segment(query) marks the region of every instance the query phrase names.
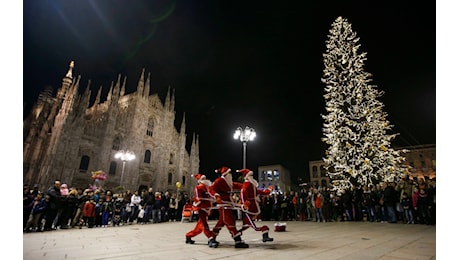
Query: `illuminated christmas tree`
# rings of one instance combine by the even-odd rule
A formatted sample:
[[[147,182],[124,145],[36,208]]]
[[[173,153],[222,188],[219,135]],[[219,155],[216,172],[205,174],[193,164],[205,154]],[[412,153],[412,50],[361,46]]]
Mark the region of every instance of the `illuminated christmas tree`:
[[[324,97],[326,102],[327,115],[322,115],[323,121],[323,136],[322,141],[328,145],[324,159],[328,173],[335,190],[341,190],[356,186],[362,186],[383,181],[394,181],[408,173],[407,168],[401,164],[406,159],[401,155],[408,150],[396,150],[391,147],[391,142],[398,134],[389,134],[393,127],[387,119],[387,113],[383,111],[384,105],[379,99],[385,93],[378,90],[376,86],[370,84],[372,75],[364,70],[364,62],[366,58],[366,53],[359,53],[360,44],[356,33],[352,31],[352,25],[345,19],[339,16],[333,23],[326,41],[327,52],[323,54],[325,69],[324,67],[322,82],[326,84]]]

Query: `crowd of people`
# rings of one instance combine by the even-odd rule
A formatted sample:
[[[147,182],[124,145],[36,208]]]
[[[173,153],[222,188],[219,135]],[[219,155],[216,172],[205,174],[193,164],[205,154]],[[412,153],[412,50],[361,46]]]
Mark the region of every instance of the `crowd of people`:
[[[279,195],[273,194],[262,198],[264,207],[260,216],[261,220],[280,220],[285,221],[290,220],[323,222],[336,221],[364,221],[388,223],[423,224],[436,225],[436,182],[434,178],[426,181],[422,178],[414,179],[405,178],[395,182],[383,182],[379,184],[360,187],[356,186],[348,190],[338,192],[326,187],[312,187],[296,192],[292,191],[288,194]]]
[[[262,231],[264,242],[273,241],[268,235],[268,227],[257,227],[254,221],[314,221],[318,222],[341,221],[361,221],[436,225],[436,179],[429,180],[405,178],[398,181],[362,187],[356,186],[349,190],[338,192],[326,187],[314,186],[284,193],[271,189],[257,189],[257,183],[253,178],[252,171],[246,169],[240,170],[246,179],[244,183],[233,182],[231,170],[227,167],[222,167],[216,171],[221,175],[212,183],[201,176],[197,180],[197,187],[201,185],[201,194],[196,191],[191,195],[181,192],[171,194],[167,191],[155,191],[151,188],[141,191],[114,193],[110,190],[69,187],[58,180],[46,191],[39,191],[37,186],[24,185],[23,196],[23,232],[39,232],[73,228],[88,228],[155,223],[174,221],[181,221],[183,206],[188,203],[195,205],[193,220],[201,223],[186,238],[186,243],[193,243],[191,238],[206,229],[205,235],[210,239],[209,247],[217,247],[216,237],[225,225],[235,242],[235,247],[248,248],[241,238],[243,231],[251,226],[257,231]],[[207,219],[217,219],[216,226],[211,229],[207,226]],[[212,202],[204,206],[198,206],[204,194],[210,194],[204,199]],[[237,229],[235,220],[242,220],[243,224],[242,229]],[[242,188],[247,181],[250,188]]]
[[[90,228],[97,227],[119,226],[129,224],[159,223],[160,222],[181,220],[181,209],[189,199],[186,193],[180,193],[178,198],[175,194],[171,194],[167,191],[163,192],[153,192],[152,187],[147,190],[130,192],[130,190],[120,193],[113,193],[109,190],[97,189],[68,188],[66,184],[61,184],[60,180],[56,180],[53,185],[46,191],[42,192],[37,189],[37,185],[32,188],[24,184],[23,205],[23,226],[24,232],[37,232],[50,231],[58,229],[79,228],[86,227]]]

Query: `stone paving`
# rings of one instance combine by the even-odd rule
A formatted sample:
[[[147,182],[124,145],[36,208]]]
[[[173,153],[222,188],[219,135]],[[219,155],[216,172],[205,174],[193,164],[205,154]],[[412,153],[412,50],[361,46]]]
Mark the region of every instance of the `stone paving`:
[[[323,223],[290,221],[286,222],[286,232],[274,232],[274,226],[276,222],[270,221],[256,222],[257,226],[266,225],[270,226],[270,236],[274,238],[273,242],[262,243],[262,234],[251,229],[246,230],[242,237],[250,247],[246,249],[234,249],[234,243],[225,227],[217,238],[220,243],[219,248],[208,248],[206,238],[203,233],[195,237],[196,244],[185,244],[185,233],[194,228],[196,222],[170,222],[140,225],[136,224],[117,227],[72,229],[23,234],[23,259],[28,260],[45,259],[49,260],[92,259],[130,260],[151,259],[279,259],[287,260],[308,259],[436,259],[436,226],[361,222],[329,222]],[[212,228],[216,221],[209,221]],[[241,221],[237,221],[237,226],[241,225]]]

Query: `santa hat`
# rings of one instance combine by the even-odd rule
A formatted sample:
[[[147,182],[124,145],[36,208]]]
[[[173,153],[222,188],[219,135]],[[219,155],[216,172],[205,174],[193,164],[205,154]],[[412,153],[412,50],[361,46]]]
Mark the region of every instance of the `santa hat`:
[[[197,181],[198,182],[199,182],[206,179],[206,176],[202,174],[198,173],[193,175],[191,176],[194,177],[195,177]]]
[[[224,176],[225,175],[230,172],[231,172],[231,169],[225,166],[223,166],[220,168],[215,170],[216,173],[219,173]]]
[[[253,171],[252,171],[248,169],[240,169],[242,170],[238,170],[236,171],[242,173],[245,177],[249,175],[253,175]]]

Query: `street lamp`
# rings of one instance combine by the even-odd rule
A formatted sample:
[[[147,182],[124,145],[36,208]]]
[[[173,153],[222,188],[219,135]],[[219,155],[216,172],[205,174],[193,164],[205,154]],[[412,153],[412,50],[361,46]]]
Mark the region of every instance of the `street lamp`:
[[[120,150],[122,151],[118,151],[114,156],[116,159],[120,159],[122,162],[122,171],[120,179],[120,187],[122,184],[123,178],[126,162],[135,159],[135,156],[133,152],[126,150],[128,151]]]
[[[246,150],[247,142],[250,141],[254,140],[255,136],[256,138],[256,133],[254,129],[247,126],[246,126],[244,130],[240,127],[237,128],[234,134],[234,139],[238,139],[242,142],[243,146],[243,168],[246,168]]]

